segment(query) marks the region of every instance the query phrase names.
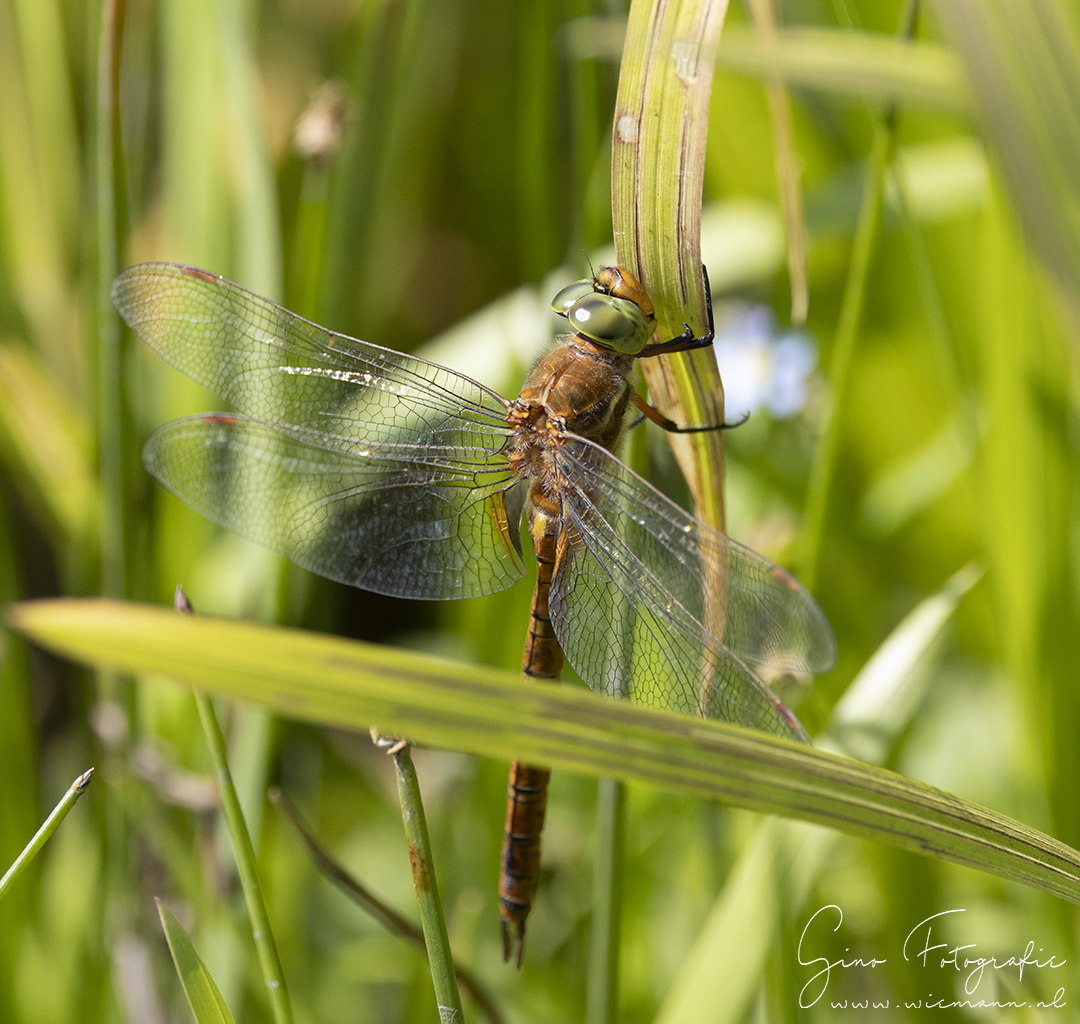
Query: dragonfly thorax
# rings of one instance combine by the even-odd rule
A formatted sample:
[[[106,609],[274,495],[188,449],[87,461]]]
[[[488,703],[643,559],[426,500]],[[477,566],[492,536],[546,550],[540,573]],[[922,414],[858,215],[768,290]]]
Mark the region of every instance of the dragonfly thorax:
[[[609,449],[614,447],[621,436],[627,403],[631,394],[629,379],[634,359],[591,344],[576,336],[572,341],[559,345],[539,361],[526,381],[508,416],[508,421],[513,428],[522,433],[524,444],[549,444],[561,434],[569,432],[593,440]]]

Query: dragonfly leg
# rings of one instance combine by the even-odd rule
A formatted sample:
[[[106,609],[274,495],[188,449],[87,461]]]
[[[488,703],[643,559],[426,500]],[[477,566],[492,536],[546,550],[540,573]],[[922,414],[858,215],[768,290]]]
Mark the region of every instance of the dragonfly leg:
[[[684,331],[679,335],[664,342],[656,342],[646,346],[638,355],[642,358],[691,350],[707,347],[712,344],[715,336],[714,320],[710,285],[707,270],[702,264],[702,271],[708,321],[708,332],[698,338],[690,326],[684,322]]]
[[[749,411],[738,421],[734,423],[708,424],[682,427],[666,417],[636,392],[633,399],[635,405],[643,415],[666,431],[672,433],[682,434],[714,431],[735,428],[746,422],[749,417]]]

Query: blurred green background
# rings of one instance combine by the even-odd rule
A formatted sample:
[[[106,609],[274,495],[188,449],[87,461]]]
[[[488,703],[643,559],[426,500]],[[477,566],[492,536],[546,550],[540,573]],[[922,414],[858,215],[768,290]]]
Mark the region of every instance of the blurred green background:
[[[623,8],[617,3],[462,0],[129,0],[119,74],[120,158],[110,181],[99,142],[101,9],[80,0],[0,0],[0,599],[99,594],[166,603],[181,581],[200,612],[281,622],[517,668],[530,588],[444,607],[392,600],[318,580],[217,529],[162,492],[140,469],[141,442],[165,419],[221,406],[116,328],[101,301],[115,268],[150,258],[192,263],[222,274],[336,330],[441,360],[511,394],[552,327],[545,300],[610,242],[610,132]],[[915,49],[894,67],[869,57],[841,74],[832,34],[791,36],[792,114],[808,236],[809,340],[820,356],[794,409],[760,408],[727,438],[730,533],[797,571],[797,544],[815,446],[830,407],[840,430],[814,590],[839,637],[839,667],[791,699],[812,735],[870,656],[908,613],[969,561],[986,573],[960,603],[949,636],[919,659],[918,705],[906,711],[885,763],[1079,845],[1077,343],[1080,336],[1080,13],[1065,1],[956,0],[921,11]],[[96,764],[95,785],[0,908],[0,1023],[189,1020],[151,899],[162,896],[188,929],[238,1020],[270,1019],[190,693],[164,681],[96,677],[45,656],[5,633],[0,650],[0,866],[7,866],[76,774]],[[801,1011],[798,992],[814,971],[798,963],[798,936],[814,908],[842,904],[843,927],[823,930],[814,956],[884,958],[886,964],[833,979],[832,998],[901,1002],[962,995],[965,973],[922,969],[899,952],[910,927],[953,907],[941,941],[977,944],[977,955],[1020,956],[1028,942],[1070,966],[986,974],[978,999],[1067,999],[1052,1019],[1075,1018],[1077,915],[1068,905],[980,873],[814,830],[769,835],[756,816],[631,787],[619,1019],[654,1021],[670,992],[712,979],[716,996],[672,1020],[830,1020],[829,998]],[[299,1021],[430,1021],[436,1014],[425,962],[320,880],[263,792],[270,780],[284,787],[351,871],[410,915],[414,904],[390,764],[363,736],[317,730],[243,707],[228,714],[228,736]],[[514,1021],[577,1021],[584,1011],[596,784],[564,773],[554,776],[540,896],[521,973],[501,965],[495,895],[506,765],[449,753],[417,751],[453,945]],[[747,71],[748,13],[735,2],[712,100],[703,246],[721,322],[772,373],[790,304],[769,108],[762,80]],[[882,212],[848,386],[830,403],[830,361],[872,139],[891,96],[899,96]],[[782,27],[896,35],[900,0],[784,0],[777,13]],[[724,893],[741,897],[724,934],[743,959],[711,958],[703,925]],[[654,479],[684,498],[661,437],[648,437]],[[874,53],[867,39],[843,35],[852,53]],[[989,1019],[1042,1020],[1033,1009]]]

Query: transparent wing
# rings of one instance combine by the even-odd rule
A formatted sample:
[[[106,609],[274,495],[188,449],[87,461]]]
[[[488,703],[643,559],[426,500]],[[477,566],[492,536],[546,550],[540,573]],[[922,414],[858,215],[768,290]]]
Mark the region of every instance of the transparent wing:
[[[112,299],[128,325],[170,364],[247,415],[267,423],[281,423],[321,432],[323,446],[404,441],[427,448],[429,461],[440,462],[442,448],[471,449],[490,455],[499,451],[509,433],[506,400],[478,383],[439,365],[326,330],[224,279],[188,266],[150,262],[127,269],[114,281]]]
[[[113,284],[113,301],[130,327],[167,361],[247,415],[197,417],[161,428],[149,441],[143,457],[149,471],[184,502],[228,528],[278,551],[323,575],[382,593],[417,598],[457,598],[501,590],[522,575],[518,532],[524,495],[510,472],[503,448],[509,435],[506,400],[472,380],[436,364],[330,332],[226,280],[189,266],[145,263],[123,272]]]
[[[808,592],[780,567],[694,519],[636,475],[605,449],[583,439],[566,437],[557,448],[556,461],[562,487],[562,511],[566,541],[556,569],[550,600],[552,622],[569,661],[593,688],[648,704],[696,713],[805,739],[802,727],[754,671],[754,666],[778,672],[821,672],[835,660],[835,640],[821,610]]]
[[[526,482],[515,480],[504,461],[502,473],[452,460],[434,466],[427,451],[397,444],[393,453],[374,456],[322,447],[323,435],[294,428],[289,432],[243,416],[206,414],[168,423],[153,434],[144,449],[145,466],[164,486],[205,517],[326,577],[379,593],[421,599],[464,598],[495,592],[515,582],[524,573],[517,536]]]

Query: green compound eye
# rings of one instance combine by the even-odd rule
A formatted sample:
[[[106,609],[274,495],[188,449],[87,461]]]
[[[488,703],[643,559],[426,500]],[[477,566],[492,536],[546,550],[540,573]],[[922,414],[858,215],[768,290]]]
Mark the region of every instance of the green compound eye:
[[[567,316],[570,308],[587,295],[591,294],[594,289],[594,280],[590,278],[576,282],[565,287],[556,295],[551,304],[551,308],[556,314]]]
[[[621,353],[632,355],[642,351],[651,330],[648,319],[637,303],[605,294],[593,292],[578,300],[565,314],[577,331],[592,341]]]

